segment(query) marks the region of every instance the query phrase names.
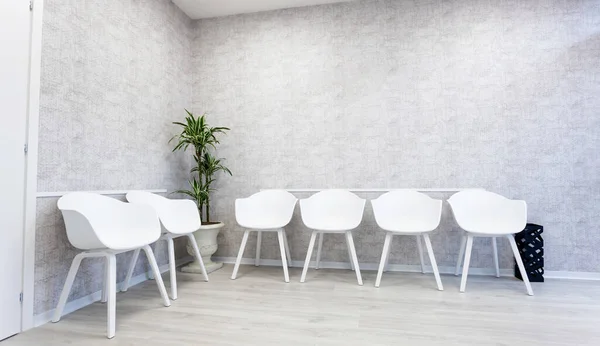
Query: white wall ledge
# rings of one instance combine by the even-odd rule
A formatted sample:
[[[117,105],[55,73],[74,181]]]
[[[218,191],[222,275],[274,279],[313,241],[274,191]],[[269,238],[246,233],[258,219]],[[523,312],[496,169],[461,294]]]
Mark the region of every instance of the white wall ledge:
[[[45,198],[60,197],[73,192],[86,192],[99,194],[104,195],[124,195],[132,191],[142,191],[154,193],[167,193],[167,189],[158,189],[138,190],[133,189],[129,190],[108,190],[86,191],[70,191],[48,192],[41,192],[37,193],[36,198]]]
[[[405,189],[413,190],[421,192],[456,192],[468,190],[485,190],[482,188],[410,188],[404,187],[406,188],[347,188],[343,189],[353,192],[387,192],[395,190],[407,190]],[[319,189],[309,188],[300,188],[286,189],[282,189],[291,193],[298,192],[317,192],[330,189],[328,188]],[[268,190],[270,189],[261,189],[261,191]]]

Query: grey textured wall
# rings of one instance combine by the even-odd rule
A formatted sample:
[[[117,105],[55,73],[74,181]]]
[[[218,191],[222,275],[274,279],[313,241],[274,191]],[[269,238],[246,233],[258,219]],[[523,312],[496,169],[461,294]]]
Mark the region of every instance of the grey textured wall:
[[[171,154],[171,146],[167,142],[176,131],[171,122],[180,119],[191,102],[191,79],[190,48],[192,33],[191,20],[168,0],[80,1],[45,0],[43,26],[38,191],[43,192],[80,190],[175,189],[186,183],[189,161],[186,155]],[[60,213],[56,207],[57,198],[38,198],[36,235],[35,314],[54,309],[71,262],[77,251],[69,245]],[[102,267],[100,260],[85,260],[74,285],[71,300],[100,290]],[[129,253],[118,258],[118,280],[124,279]],[[166,263],[166,245],[161,243],[155,251],[160,265]],[[183,242],[177,248],[178,256],[187,256]],[[140,262],[136,274],[146,269],[145,260]]]
[[[203,20],[197,23],[193,47],[194,76],[193,109],[212,113],[211,123],[233,128],[218,152],[226,158],[234,176],[219,179],[214,211],[228,226],[220,237],[219,256],[235,256],[243,235],[235,225],[233,199],[252,194],[262,188],[481,187],[528,202],[530,221],[545,225],[546,269],[600,272],[600,237],[597,232],[600,210],[600,160],[597,154],[600,138],[600,1],[529,1],[432,0],[428,1],[363,1]],[[376,228],[370,210],[355,237],[361,262],[378,262],[385,234]],[[440,265],[453,265],[458,252],[458,237],[453,222],[446,216],[439,231],[431,238]],[[296,216],[289,230],[294,260],[304,259],[309,235]],[[396,239],[391,263],[418,264],[413,239]],[[347,261],[343,239],[332,237],[325,239],[324,261]],[[473,256],[474,266],[491,267],[491,246],[476,242]],[[265,258],[279,258],[274,236],[263,240]],[[505,242],[501,242],[502,267],[509,268],[512,262]],[[245,257],[251,257],[255,242],[252,237]]]

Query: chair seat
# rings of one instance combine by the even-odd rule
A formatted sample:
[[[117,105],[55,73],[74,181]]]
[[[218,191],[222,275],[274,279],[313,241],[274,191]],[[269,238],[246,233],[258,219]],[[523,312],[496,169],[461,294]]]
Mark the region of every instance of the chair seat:
[[[283,228],[269,228],[251,227],[245,227],[245,230],[251,231],[262,232],[277,232]]]
[[[171,229],[165,232],[163,232],[163,236],[165,234],[184,235],[192,233],[199,230],[198,228],[192,227],[190,228],[185,228]]]
[[[276,231],[279,229],[283,228],[288,224],[272,223],[268,222],[245,223],[244,224],[240,223],[240,227],[241,226],[245,228],[253,230],[268,231]]]
[[[104,230],[104,234],[111,236],[103,240],[109,250],[126,250],[140,248],[148,244],[155,242],[158,238],[154,232],[156,230],[149,229],[133,228],[112,228]]]
[[[382,228],[383,230],[389,232],[396,234],[403,235],[414,235],[433,232],[433,230],[418,230],[412,229],[413,230],[384,228]]]
[[[323,227],[319,227],[321,228],[312,228],[313,230],[321,232],[332,233],[344,233],[353,230],[354,228],[345,229],[347,228],[341,229]]]
[[[467,232],[476,235],[490,236],[493,235],[502,236],[506,235],[515,234],[523,230],[522,229],[516,230],[514,225],[494,225],[484,229],[483,228],[475,229],[463,229]]]
[[[333,233],[339,232],[342,233],[353,230],[353,229],[357,228],[358,224],[354,223],[349,223],[347,218],[329,218],[326,220],[321,220],[317,223],[304,223],[307,227],[313,230],[324,232]]]

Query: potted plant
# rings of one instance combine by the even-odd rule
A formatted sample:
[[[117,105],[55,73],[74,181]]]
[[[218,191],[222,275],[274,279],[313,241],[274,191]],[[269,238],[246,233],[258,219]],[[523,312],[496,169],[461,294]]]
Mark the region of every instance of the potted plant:
[[[178,122],[172,123],[181,127],[181,132],[169,141],[177,141],[173,151],[186,150],[191,146],[193,150],[195,165],[190,171],[191,175],[189,182],[190,190],[178,190],[174,192],[184,194],[190,197],[196,202],[201,220],[201,228],[194,233],[207,272],[211,272],[222,267],[222,263],[211,262],[211,256],[218,250],[217,236],[224,223],[211,221],[210,214],[210,193],[215,189],[211,187],[217,173],[223,171],[231,175],[231,171],[221,163],[223,159],[216,158],[211,152],[219,144],[218,135],[224,134],[230,129],[226,127],[210,127],[206,121],[206,113],[199,117],[186,110],[187,115],[184,123]],[[201,273],[201,269],[197,260],[181,269],[185,272]],[[188,253],[193,256],[193,250],[188,243]]]

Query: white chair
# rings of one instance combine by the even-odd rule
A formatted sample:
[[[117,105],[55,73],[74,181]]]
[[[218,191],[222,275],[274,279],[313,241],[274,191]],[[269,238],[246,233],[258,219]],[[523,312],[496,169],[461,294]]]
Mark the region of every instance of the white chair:
[[[150,206],[157,212],[162,225],[163,233],[159,240],[166,240],[168,245],[169,266],[171,291],[171,299],[176,300],[177,296],[176,263],[174,245],[174,239],[178,237],[186,236],[194,251],[195,256],[198,261],[203,272],[204,280],[209,281],[208,276],[193,233],[200,228],[201,222],[198,210],[196,205],[193,201],[184,199],[178,200],[169,199],[159,195],[143,191],[134,191],[127,193],[126,198],[131,204],[142,204]],[[137,261],[139,253],[139,249],[134,252],[126,278],[123,287],[123,292],[128,289],[129,283]]]
[[[525,201],[519,200],[511,200],[494,193],[482,190],[469,190],[456,193],[448,200],[458,225],[465,231],[462,240],[456,271],[457,276],[460,262],[464,254],[464,261],[460,289],[460,293],[465,291],[473,241],[473,237],[492,237],[496,275],[499,276],[498,260],[497,255],[496,237],[506,237],[509,241],[516,261],[529,295],[534,295],[513,235],[525,229],[527,218],[527,206]]]
[[[69,271],[53,317],[52,322],[59,321],[81,262],[85,258],[101,257],[105,259],[102,302],[107,302],[108,317],[107,328],[107,338],[113,338],[115,334],[116,296],[116,255],[127,251],[143,249],[156,278],[157,284],[165,306],[170,306],[170,301],[168,297],[152,250],[149,245],[157,240],[160,235],[160,224],[156,212],[148,206],[128,204],[112,198],[92,193],[76,192],[67,194],[60,198],[57,204],[63,216],[69,241],[75,247],[84,251],[75,256]]]
[[[258,266],[260,261],[260,254],[262,238],[262,232],[277,232],[279,243],[285,282],[289,282],[288,264],[291,264],[291,257],[286,233],[284,227],[288,225],[291,220],[297,200],[295,196],[288,192],[283,190],[266,190],[254,194],[247,198],[235,199],[235,214],[237,223],[246,229],[244,233],[231,278],[232,280],[236,279],[238,271],[249,235],[251,231],[257,231],[257,239],[255,265]]]
[[[352,231],[360,225],[363,215],[366,200],[360,198],[354,194],[346,190],[339,190],[333,189],[319,192],[306,199],[300,200],[301,216],[304,224],[309,228],[313,230],[311,236],[307,254],[300,282],[305,282],[306,275],[311,258],[317,233],[320,236],[317,254],[317,270],[320,259],[321,250],[323,239],[323,234],[327,233],[340,234],[345,234],[351,264],[351,268],[355,271],[359,286],[363,284],[352,234]]]
[[[376,199],[371,201],[373,208],[375,219],[379,227],[386,231],[386,235],[385,239],[380,263],[376,280],[375,287],[379,287],[380,285],[382,274],[389,261],[389,255],[391,251],[391,246],[394,235],[412,235],[416,236],[418,250],[421,266],[421,272],[425,272],[422,244],[421,243],[421,237],[424,239],[427,250],[438,288],[441,292],[443,288],[434,254],[432,248],[429,233],[438,227],[441,219],[442,201],[434,199],[420,192],[409,190],[398,190],[385,193]]]

